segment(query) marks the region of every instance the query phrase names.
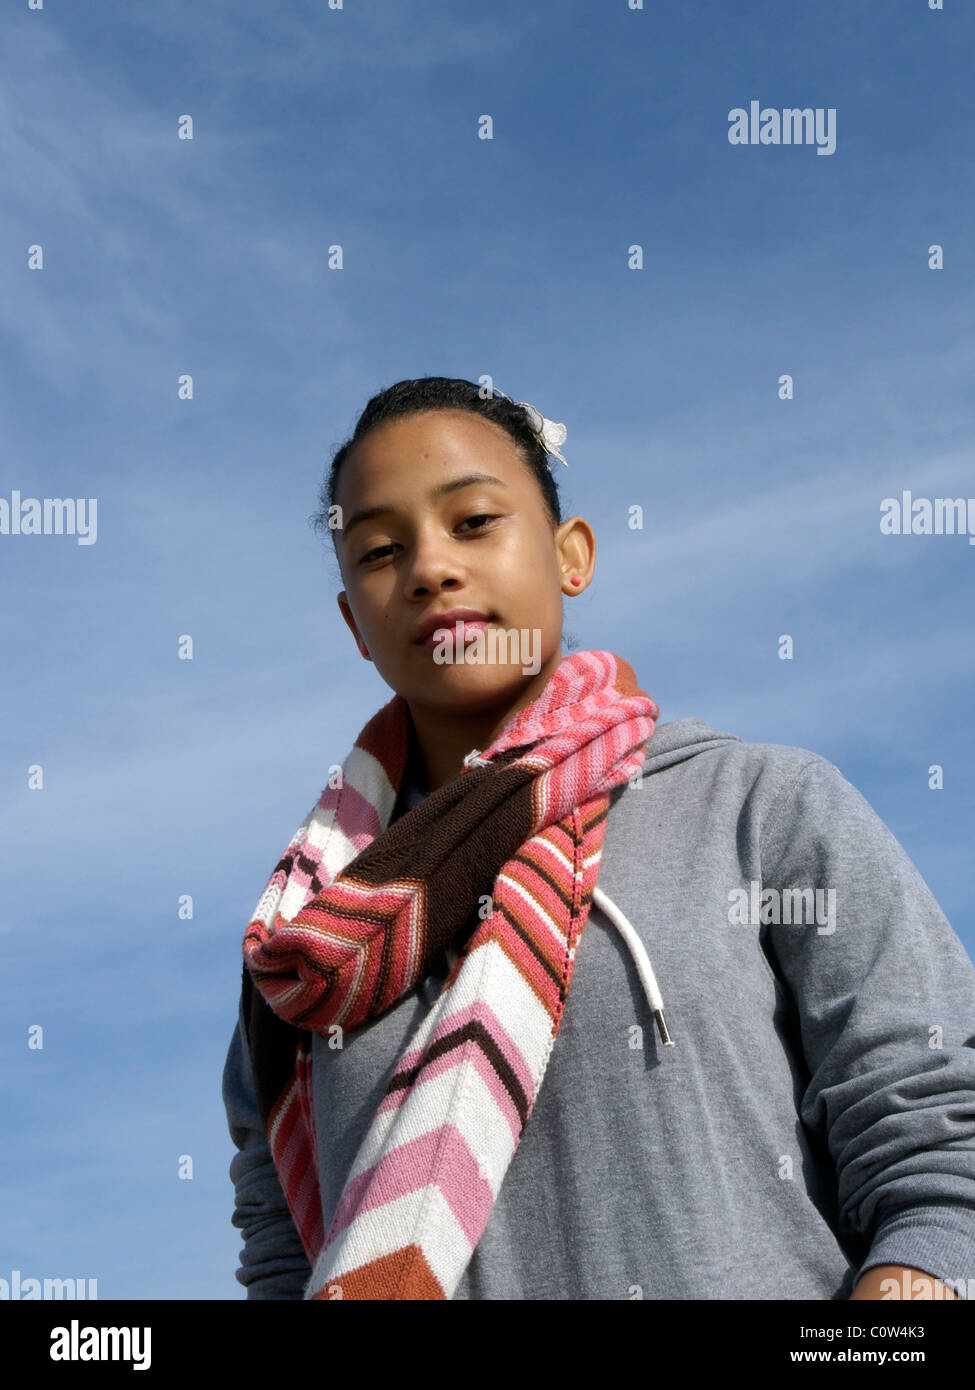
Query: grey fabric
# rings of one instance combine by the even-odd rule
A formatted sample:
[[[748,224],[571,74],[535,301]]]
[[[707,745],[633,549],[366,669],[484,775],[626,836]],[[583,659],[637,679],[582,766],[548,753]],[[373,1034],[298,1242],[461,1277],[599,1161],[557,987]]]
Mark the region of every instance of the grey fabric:
[[[884,823],[834,765],[805,749],[745,742],[692,717],[658,724],[648,745],[643,782],[617,789],[609,812],[599,886],[629,919],[650,954],[674,1048],[661,1047],[630,950],[616,927],[594,907],[580,941],[565,1015],[539,1095],[485,1230],[454,1297],[458,1299],[845,1299],[862,1271],[879,1263],[905,1263],[952,1282],[975,1279],[975,967],[917,870]],[[382,1018],[346,1038],[340,1051],[315,1038],[312,1069],[325,1228],[394,1064],[437,995],[448,968],[445,960]],[[229,1166],[236,1197],[234,1220],[246,1240],[236,1275],[250,1298],[301,1298],[310,1271],[268,1154],[238,1024],[224,1073],[224,1102],[236,1153]],[[823,909],[835,890],[835,931],[826,912],[798,924],[731,924],[732,895],[754,883],[765,889],[819,889]]]

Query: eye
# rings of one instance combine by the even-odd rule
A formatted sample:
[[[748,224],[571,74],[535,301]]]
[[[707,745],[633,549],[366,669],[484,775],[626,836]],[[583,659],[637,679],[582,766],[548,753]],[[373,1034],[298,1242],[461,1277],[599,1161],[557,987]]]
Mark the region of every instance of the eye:
[[[372,550],[362,557],[358,564],[364,564],[374,558],[378,558],[381,552],[391,549],[391,545],[387,545],[382,547],[378,547]]]
[[[365,554],[358,563],[364,564],[374,559],[382,558],[383,552],[387,552],[393,548],[393,542],[383,546],[377,547]],[[495,514],[476,514],[466,518],[460,525],[465,525],[469,522],[478,521],[486,523],[498,518]],[[474,529],[478,531],[484,530],[483,525]]]

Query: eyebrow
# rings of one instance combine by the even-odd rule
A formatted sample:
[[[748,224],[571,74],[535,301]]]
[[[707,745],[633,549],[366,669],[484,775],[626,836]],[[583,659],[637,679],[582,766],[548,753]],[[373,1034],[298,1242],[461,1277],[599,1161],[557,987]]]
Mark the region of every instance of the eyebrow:
[[[444,496],[475,484],[487,484],[502,487],[507,486],[502,480],[494,476],[479,472],[474,472],[437,485],[428,494],[430,500],[434,501]],[[394,512],[396,509],[386,503],[356,511],[342,529],[346,542],[351,529],[361,522]]]

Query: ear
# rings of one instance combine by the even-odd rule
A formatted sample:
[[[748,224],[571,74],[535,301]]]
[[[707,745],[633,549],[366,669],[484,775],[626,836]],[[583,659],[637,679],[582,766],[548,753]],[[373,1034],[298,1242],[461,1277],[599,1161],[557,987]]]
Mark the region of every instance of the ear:
[[[337,601],[344,619],[354,636],[359,649],[364,658],[371,660],[365,643],[361,637],[345,592],[341,591],[337,596]]]
[[[582,517],[568,518],[558,529],[556,540],[561,585],[564,593],[575,596],[583,592],[590,584],[594,571],[596,547],[595,537],[591,527]],[[576,584],[572,583],[574,577],[582,581]]]

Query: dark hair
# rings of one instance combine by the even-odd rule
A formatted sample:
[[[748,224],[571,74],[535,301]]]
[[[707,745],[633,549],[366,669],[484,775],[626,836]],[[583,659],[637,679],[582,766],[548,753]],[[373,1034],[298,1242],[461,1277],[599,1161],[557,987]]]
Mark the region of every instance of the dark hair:
[[[328,475],[319,492],[320,511],[310,519],[317,531],[329,531],[329,511],[334,505],[340,469],[355,445],[373,428],[386,420],[434,409],[464,409],[481,415],[505,429],[517,445],[540,486],[548,515],[554,528],[561,524],[560,501],[556,482],[548,463],[548,456],[530,426],[527,414],[521,406],[502,396],[483,397],[478,386],[464,379],[429,376],[424,378],[402,380],[376,394],[368,401],[355,426],[353,434],[334,454]]]

